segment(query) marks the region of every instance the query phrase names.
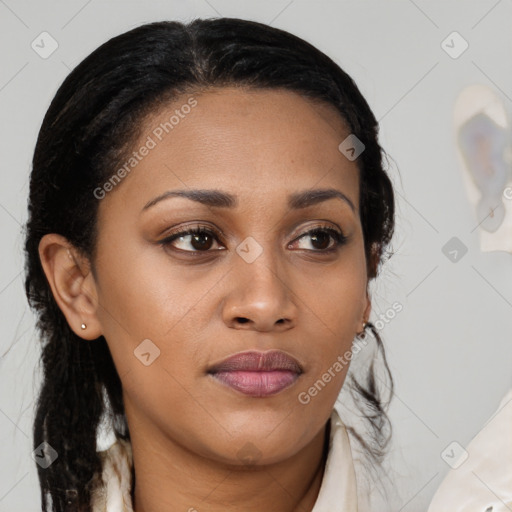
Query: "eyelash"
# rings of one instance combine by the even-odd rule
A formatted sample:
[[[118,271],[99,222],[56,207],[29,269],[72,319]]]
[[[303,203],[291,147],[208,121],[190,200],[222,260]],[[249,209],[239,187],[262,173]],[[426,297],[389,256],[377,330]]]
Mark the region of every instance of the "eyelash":
[[[341,232],[331,227],[322,225],[323,226],[317,226],[297,237],[294,241],[299,240],[304,237],[310,235],[320,232],[327,232],[335,242],[333,247],[327,249],[311,250],[307,249],[305,250],[323,254],[331,253],[336,250],[347,242],[347,237]],[[217,233],[205,226],[198,226],[174,233],[159,242],[164,247],[169,245],[178,238],[189,235],[204,234],[211,236],[219,243],[219,238]],[[185,253],[201,254],[202,253],[214,252],[214,250],[208,250],[202,251],[198,250],[188,251],[189,250],[175,249],[178,251]]]

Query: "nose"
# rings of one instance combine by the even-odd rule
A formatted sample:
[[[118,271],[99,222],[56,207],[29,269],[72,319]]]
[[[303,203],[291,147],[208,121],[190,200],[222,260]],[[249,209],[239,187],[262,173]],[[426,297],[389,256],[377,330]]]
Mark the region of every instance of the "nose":
[[[236,267],[231,273],[232,286],[223,306],[223,319],[227,326],[231,328],[261,331],[285,331],[295,326],[297,319],[297,307],[294,300],[295,296],[283,271],[278,269],[276,265],[268,258],[262,257],[264,253],[252,263],[247,263],[241,258],[235,263]]]

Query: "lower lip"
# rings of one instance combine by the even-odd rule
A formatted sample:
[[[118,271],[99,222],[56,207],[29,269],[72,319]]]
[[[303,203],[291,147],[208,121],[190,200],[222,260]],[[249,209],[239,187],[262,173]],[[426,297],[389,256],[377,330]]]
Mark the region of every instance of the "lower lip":
[[[257,397],[263,397],[276,394],[292,385],[298,378],[299,374],[286,370],[276,370],[272,371],[234,371],[218,372],[211,375],[228,386],[247,395]]]

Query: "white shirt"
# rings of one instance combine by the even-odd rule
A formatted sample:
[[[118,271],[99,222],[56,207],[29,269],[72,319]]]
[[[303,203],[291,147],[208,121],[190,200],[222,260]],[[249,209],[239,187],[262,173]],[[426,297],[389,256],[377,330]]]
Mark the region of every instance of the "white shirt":
[[[349,437],[345,427],[337,412],[334,408],[331,417],[331,424],[328,456],[320,490],[312,512],[358,512],[358,502],[356,476]],[[131,481],[132,453],[130,442],[118,439],[108,448],[99,452],[103,462],[103,469],[101,477],[106,486],[104,493],[99,488],[92,494],[92,512],[133,512],[133,504],[131,500]]]
[[[473,439],[466,448],[468,456],[466,460],[462,462],[464,453],[454,466],[461,462],[460,466],[450,471],[436,492],[427,512],[512,512],[512,390],[510,390],[502,400],[496,412]]]

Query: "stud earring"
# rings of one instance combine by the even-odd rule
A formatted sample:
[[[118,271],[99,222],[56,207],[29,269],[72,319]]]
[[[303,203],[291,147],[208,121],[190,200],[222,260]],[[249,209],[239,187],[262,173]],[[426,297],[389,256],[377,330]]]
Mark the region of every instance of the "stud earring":
[[[366,337],[366,328],[368,324],[367,322],[363,322],[363,328],[362,332],[358,333],[357,332],[357,337],[364,340]]]
[[[86,329],[86,324],[82,323],[81,326],[82,329]]]

